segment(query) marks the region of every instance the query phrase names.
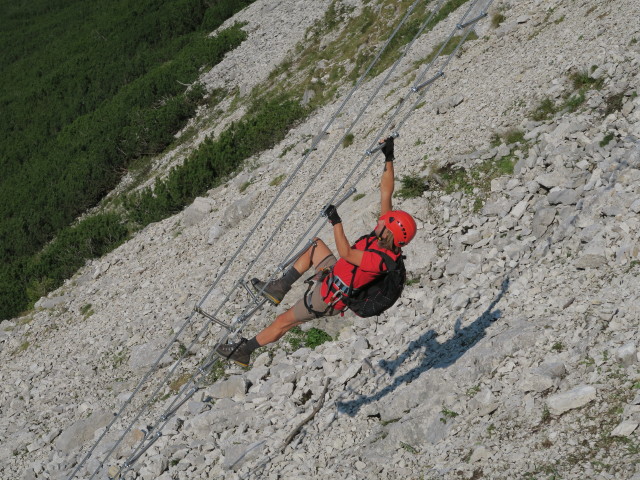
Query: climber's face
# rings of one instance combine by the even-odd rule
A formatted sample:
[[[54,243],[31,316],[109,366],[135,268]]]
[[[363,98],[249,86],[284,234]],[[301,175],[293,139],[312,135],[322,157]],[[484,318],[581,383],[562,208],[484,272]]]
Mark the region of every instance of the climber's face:
[[[386,230],[385,221],[383,220],[379,220],[374,230],[375,235],[379,238],[382,238],[382,236]]]

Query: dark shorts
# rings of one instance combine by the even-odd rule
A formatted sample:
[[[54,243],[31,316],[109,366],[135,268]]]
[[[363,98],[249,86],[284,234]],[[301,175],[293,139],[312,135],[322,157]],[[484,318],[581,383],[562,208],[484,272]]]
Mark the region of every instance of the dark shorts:
[[[316,282],[314,287],[310,292],[306,293],[307,303],[310,303],[312,309],[320,313],[317,315],[309,311],[305,304],[304,298],[300,299],[292,308],[293,314],[296,321],[306,322],[316,318],[338,315],[342,311],[334,309],[324,302],[321,292],[322,282]],[[331,267],[338,261],[332,253],[319,263],[315,269],[317,275],[325,268]]]

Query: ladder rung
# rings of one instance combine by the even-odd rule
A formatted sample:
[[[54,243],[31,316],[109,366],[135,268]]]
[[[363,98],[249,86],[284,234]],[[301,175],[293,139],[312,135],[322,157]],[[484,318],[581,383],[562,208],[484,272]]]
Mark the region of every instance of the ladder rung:
[[[487,12],[484,12],[479,15],[471,20],[468,21],[464,23],[458,24],[455,26],[459,29],[463,29],[472,24],[487,16]]]
[[[219,320],[215,317],[213,315],[209,314],[201,309],[200,307],[195,307],[194,310],[195,312],[200,314],[204,316],[213,322],[221,326],[229,331],[233,328],[229,325]]]
[[[254,293],[252,289],[247,283],[245,280],[243,280],[240,282],[245,289],[248,293],[251,298],[253,298],[254,302],[257,302],[259,299]]]
[[[382,149],[385,144],[386,143],[382,143],[375,146],[374,148],[366,150],[365,153],[366,155],[370,156],[375,153]],[[400,134],[396,131],[389,135],[394,138],[398,138]]]
[[[443,71],[438,71],[432,78],[417,86],[412,87],[411,91],[416,92],[417,92],[426,86],[432,83],[439,78],[445,75]]]

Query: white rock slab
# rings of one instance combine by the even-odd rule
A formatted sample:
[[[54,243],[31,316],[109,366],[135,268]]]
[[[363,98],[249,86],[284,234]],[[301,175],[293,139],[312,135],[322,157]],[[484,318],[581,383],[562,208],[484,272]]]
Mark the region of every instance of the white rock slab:
[[[580,385],[568,391],[560,393],[550,396],[547,400],[547,405],[551,414],[556,415],[560,415],[570,410],[582,407],[595,399],[597,392],[594,387],[587,385]]]

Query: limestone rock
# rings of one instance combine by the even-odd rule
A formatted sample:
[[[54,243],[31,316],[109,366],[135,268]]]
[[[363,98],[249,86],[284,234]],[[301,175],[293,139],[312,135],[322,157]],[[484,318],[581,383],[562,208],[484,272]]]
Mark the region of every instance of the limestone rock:
[[[155,341],[133,347],[128,363],[129,367],[133,370],[144,370],[150,368],[156,361],[164,350],[166,346],[163,341]],[[163,356],[158,365],[160,367],[162,367],[170,364],[174,361],[168,353]]]
[[[213,206],[211,201],[209,198],[197,197],[191,205],[184,210],[183,217],[183,224],[188,227],[194,225],[199,222],[209,213],[213,210]]]
[[[560,415],[570,410],[581,407],[596,399],[596,390],[594,387],[587,385],[581,385],[568,391],[549,396],[547,400],[547,405],[551,414],[556,415]]]
[[[638,358],[636,346],[634,342],[628,342],[616,350],[616,358],[622,363],[626,366],[632,365],[638,361]]]
[[[113,413],[105,411],[98,411],[83,419],[77,421],[61,433],[55,441],[55,445],[56,449],[64,453],[68,453],[77,449],[93,439],[95,431],[107,425],[113,418]]]
[[[597,268],[607,263],[606,254],[606,250],[603,244],[599,241],[594,240],[588,244],[583,253],[574,263],[575,267],[579,269],[593,268]]]
[[[209,390],[210,395],[216,399],[237,397],[245,395],[247,388],[247,382],[245,377],[240,375],[234,375],[223,381],[215,383]]]
[[[624,421],[614,428],[615,429],[611,432],[611,436],[628,437],[638,428],[639,424],[638,422],[630,421]]]
[[[537,210],[533,218],[532,223],[532,231],[533,235],[539,238],[544,234],[549,226],[553,221],[555,217],[556,213],[556,209],[552,207],[548,208],[541,208]]]

